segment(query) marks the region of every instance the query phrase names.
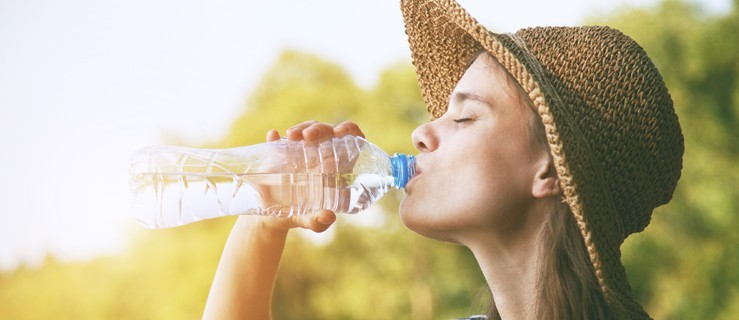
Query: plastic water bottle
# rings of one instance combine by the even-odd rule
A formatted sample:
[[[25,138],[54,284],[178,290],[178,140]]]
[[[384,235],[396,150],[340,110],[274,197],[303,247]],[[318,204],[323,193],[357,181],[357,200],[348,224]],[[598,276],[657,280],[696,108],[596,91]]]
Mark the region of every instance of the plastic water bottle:
[[[130,188],[134,198],[134,213],[138,222],[149,228],[161,228],[178,226],[201,220],[223,216],[248,214],[286,217],[311,213],[323,209],[344,213],[356,213],[365,209],[381,197],[391,188],[403,188],[415,171],[415,157],[401,154],[390,156],[379,148],[361,137],[345,136],[313,145],[292,141],[283,140],[230,149],[199,149],[165,146],[157,146],[140,149],[132,155],[129,167]]]

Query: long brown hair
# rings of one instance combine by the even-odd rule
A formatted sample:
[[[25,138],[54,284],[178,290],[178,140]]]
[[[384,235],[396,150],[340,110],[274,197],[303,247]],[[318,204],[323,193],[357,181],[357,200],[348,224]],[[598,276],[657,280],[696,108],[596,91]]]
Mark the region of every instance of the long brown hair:
[[[606,319],[610,318],[607,305],[596,278],[594,269],[589,259],[584,242],[573,215],[566,204],[559,202],[551,214],[541,238],[541,243],[543,250],[540,259],[541,268],[538,283],[539,295],[537,309],[537,319]]]

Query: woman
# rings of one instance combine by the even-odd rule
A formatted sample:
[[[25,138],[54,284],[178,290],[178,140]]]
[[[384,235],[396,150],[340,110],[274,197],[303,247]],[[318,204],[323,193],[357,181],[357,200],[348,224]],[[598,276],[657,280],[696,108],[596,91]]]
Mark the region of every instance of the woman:
[[[488,319],[646,319],[650,317],[634,299],[620,259],[620,245],[629,234],[645,229],[654,208],[669,201],[681,172],[683,139],[671,99],[658,72],[642,49],[627,36],[607,27],[556,27],[525,29],[513,34],[489,33],[452,0],[403,0],[402,8],[414,63],[428,108],[434,120],[415,129],[412,139],[418,151],[417,173],[406,186],[407,195],[400,206],[400,218],[409,229],[431,238],[465,245],[474,253],[494,298]],[[287,219],[240,217],[227,243],[206,307],[206,317],[218,318],[239,317],[268,319],[272,286],[288,230],[297,226],[320,232],[329,227],[336,218],[333,212],[323,211],[312,215]],[[337,126],[307,121],[285,132],[288,139],[315,142],[349,134],[362,136],[361,130],[350,121]],[[267,134],[268,141],[280,138],[275,130]]]

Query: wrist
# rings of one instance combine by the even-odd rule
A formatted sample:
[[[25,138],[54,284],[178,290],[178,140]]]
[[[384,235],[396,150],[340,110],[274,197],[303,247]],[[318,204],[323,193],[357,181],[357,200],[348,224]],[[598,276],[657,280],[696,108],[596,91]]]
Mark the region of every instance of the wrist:
[[[256,237],[261,241],[265,241],[269,242],[274,241],[283,241],[287,236],[289,229],[278,226],[271,220],[280,218],[244,215],[238,217],[238,219],[233,230],[248,236]]]

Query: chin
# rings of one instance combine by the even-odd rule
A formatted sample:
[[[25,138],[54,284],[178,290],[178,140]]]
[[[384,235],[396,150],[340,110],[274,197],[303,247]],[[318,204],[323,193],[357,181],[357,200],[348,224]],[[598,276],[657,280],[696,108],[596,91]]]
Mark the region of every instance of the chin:
[[[449,229],[448,226],[437,219],[430,219],[429,215],[422,214],[421,212],[409,210],[409,208],[404,208],[401,202],[400,215],[401,222],[410,230],[420,235],[428,238],[450,243],[459,244],[454,235],[454,231]]]

